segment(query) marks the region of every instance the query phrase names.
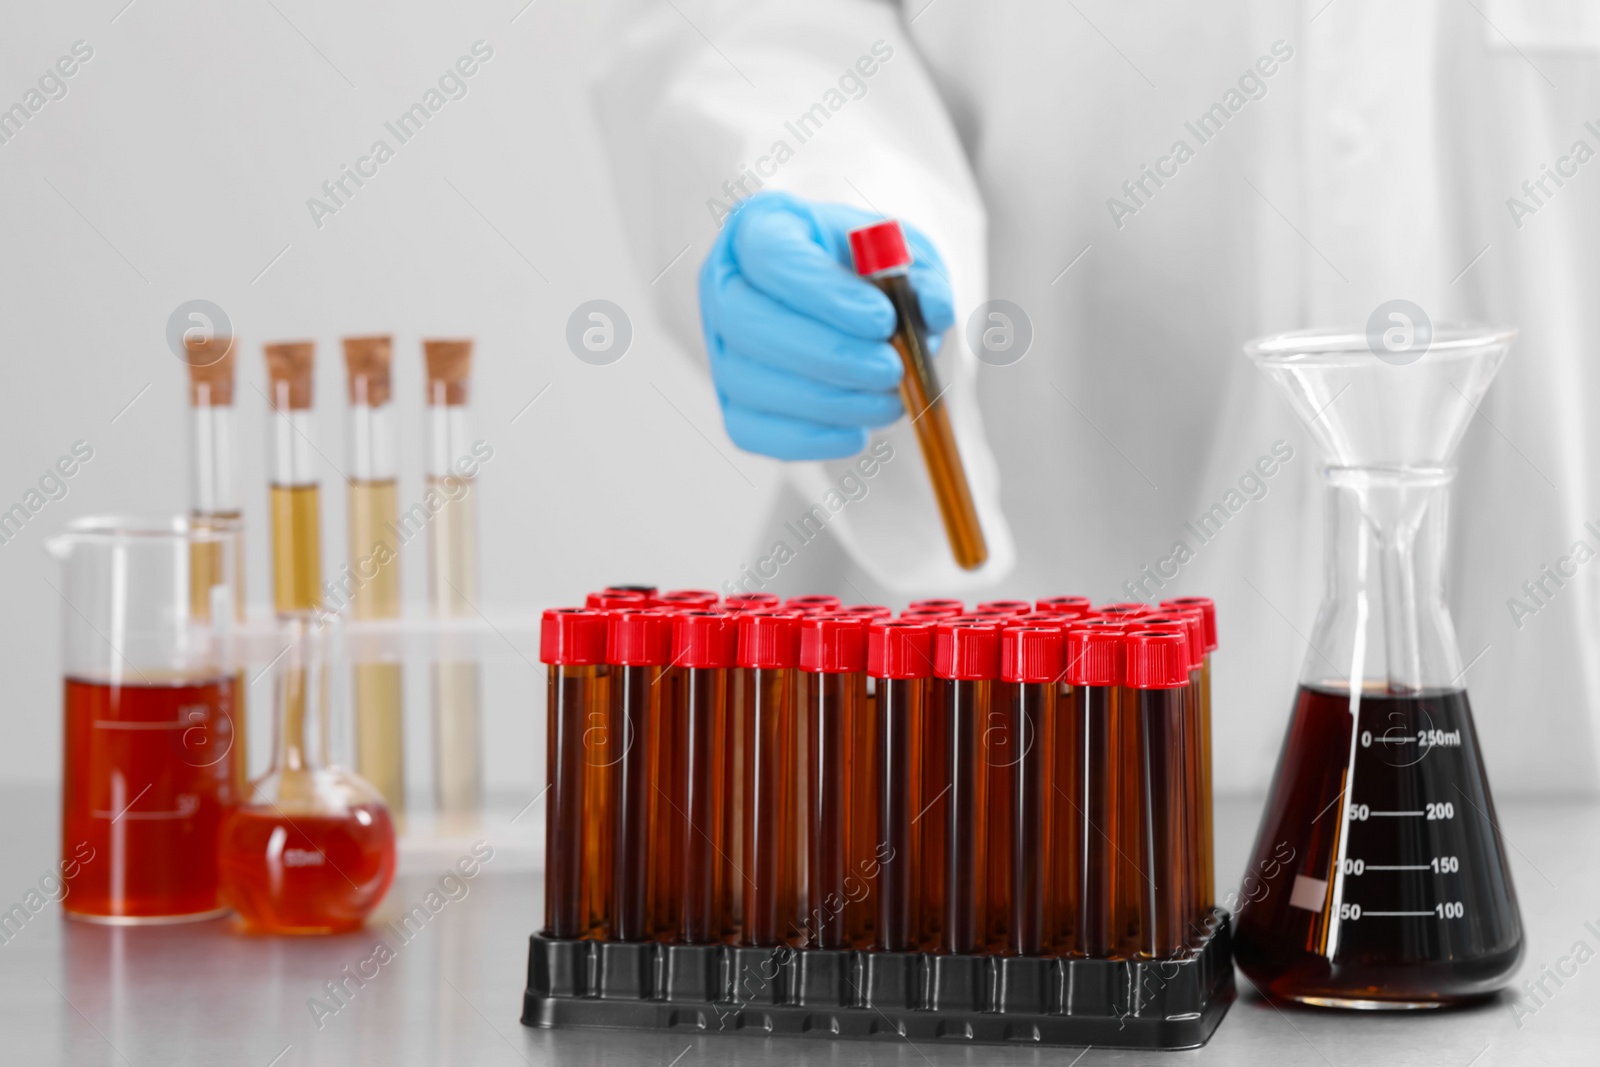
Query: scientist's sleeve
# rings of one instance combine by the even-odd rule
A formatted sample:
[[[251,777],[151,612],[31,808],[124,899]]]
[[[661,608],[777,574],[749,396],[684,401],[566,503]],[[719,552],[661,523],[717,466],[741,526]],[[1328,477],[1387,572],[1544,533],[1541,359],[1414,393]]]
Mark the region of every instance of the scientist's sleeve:
[[[790,464],[790,474],[804,499],[832,513],[827,525],[865,572],[892,591],[957,591],[993,581],[1011,571],[1015,547],[1000,507],[1000,478],[978,414],[975,359],[962,336],[967,318],[986,296],[986,220],[982,202],[946,106],[905,34],[898,7],[873,0],[676,0],[644,6],[628,18],[595,90],[618,196],[640,274],[648,279],[687,247],[683,261],[651,286],[658,316],[685,349],[704,358],[695,275],[732,204],[762,189],[783,190],[815,200],[846,202],[910,222],[929,236],[945,260],[954,293],[957,324],[946,337],[936,363],[989,548],[989,563],[970,575],[954,565],[914,434],[906,418],[873,436],[893,452],[863,483],[866,495],[835,510],[840,480],[858,469],[854,460]]]

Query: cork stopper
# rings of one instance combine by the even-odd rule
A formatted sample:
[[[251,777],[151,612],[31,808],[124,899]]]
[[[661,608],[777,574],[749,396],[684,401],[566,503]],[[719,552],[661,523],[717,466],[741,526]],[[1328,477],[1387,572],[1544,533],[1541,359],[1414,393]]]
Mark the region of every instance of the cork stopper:
[[[425,340],[423,344],[428,380],[428,403],[433,406],[444,405],[449,406],[464,405],[467,400],[467,387],[470,376],[473,341],[467,340]]]
[[[380,407],[391,400],[391,366],[392,340],[388,335],[344,338],[343,345],[348,375],[349,402],[353,406]]]
[[[314,341],[269,344],[263,345],[271,389],[270,397],[273,408],[282,410],[286,403],[289,410],[307,410],[312,406],[312,385],[314,350]]]
[[[195,407],[210,406],[231,406],[233,399],[235,338],[230,335],[205,338],[185,337],[186,361],[189,367],[191,405]]]

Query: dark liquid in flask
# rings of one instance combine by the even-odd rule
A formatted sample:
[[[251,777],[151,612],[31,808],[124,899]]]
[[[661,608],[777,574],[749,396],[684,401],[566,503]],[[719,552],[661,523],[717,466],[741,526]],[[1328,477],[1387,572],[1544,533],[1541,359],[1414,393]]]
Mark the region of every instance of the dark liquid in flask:
[[[1238,964],[1259,990],[1270,997],[1349,1007],[1432,1007],[1491,993],[1510,975],[1523,951],[1520,916],[1464,690],[1432,690],[1399,696],[1372,690],[1361,693],[1355,721],[1348,691],[1302,686],[1242,892],[1235,951]]]

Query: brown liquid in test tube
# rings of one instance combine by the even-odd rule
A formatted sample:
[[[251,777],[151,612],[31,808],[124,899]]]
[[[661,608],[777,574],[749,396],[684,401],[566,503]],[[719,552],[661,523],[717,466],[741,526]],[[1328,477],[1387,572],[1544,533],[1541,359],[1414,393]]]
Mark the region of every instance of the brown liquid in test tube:
[[[889,220],[848,233],[857,271],[883,291],[896,309],[896,328],[890,340],[905,364],[901,385],[902,400],[917,435],[954,558],[962,569],[975,570],[987,560],[988,552],[969,485],[927,348],[927,331],[908,272],[912,259],[898,222]]]

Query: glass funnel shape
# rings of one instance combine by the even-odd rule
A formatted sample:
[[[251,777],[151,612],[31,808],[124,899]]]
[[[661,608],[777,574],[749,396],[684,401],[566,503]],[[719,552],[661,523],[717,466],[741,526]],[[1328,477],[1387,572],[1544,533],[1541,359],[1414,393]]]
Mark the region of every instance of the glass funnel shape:
[[[1464,686],[1464,670],[1445,596],[1448,502],[1454,450],[1516,334],[1490,325],[1435,329],[1430,347],[1402,363],[1376,353],[1362,333],[1301,332],[1253,341],[1245,352],[1278,384],[1315,435],[1326,463],[1325,589],[1280,760],[1243,884],[1236,942],[1236,961],[1255,986],[1268,997],[1346,1008],[1433,1008],[1480,997],[1505,984],[1523,952],[1522,923]]]

